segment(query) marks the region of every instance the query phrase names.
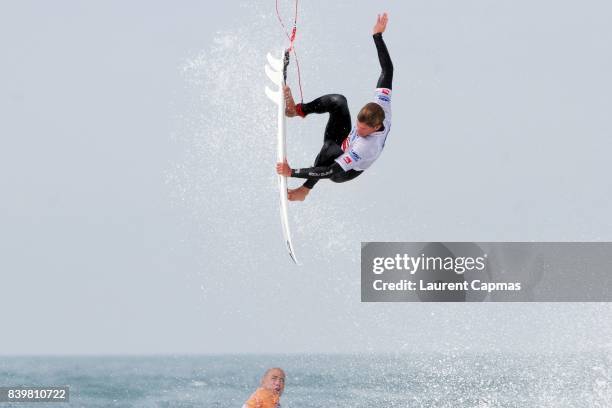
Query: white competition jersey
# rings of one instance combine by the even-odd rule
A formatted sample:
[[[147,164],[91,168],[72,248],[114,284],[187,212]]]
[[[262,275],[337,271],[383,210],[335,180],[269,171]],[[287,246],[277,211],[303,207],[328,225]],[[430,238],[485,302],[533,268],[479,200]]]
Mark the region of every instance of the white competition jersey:
[[[345,152],[335,160],[346,172],[352,169],[362,171],[368,168],[379,156],[384,148],[385,142],[391,126],[391,89],[383,88],[377,88],[375,92],[375,96],[373,101],[382,107],[385,113],[385,118],[383,122],[383,129],[364,137],[358,136],[355,124],[351,131],[342,144],[342,150]]]

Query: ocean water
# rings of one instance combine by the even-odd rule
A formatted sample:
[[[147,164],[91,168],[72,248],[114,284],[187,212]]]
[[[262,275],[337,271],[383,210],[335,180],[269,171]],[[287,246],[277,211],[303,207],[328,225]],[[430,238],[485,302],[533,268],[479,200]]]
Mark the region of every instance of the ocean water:
[[[69,385],[70,389],[70,403],[0,403],[0,406],[129,407],[220,407],[239,407],[257,387],[261,375],[267,367],[280,366],[287,372],[286,388],[281,400],[283,408],[334,407],[607,407],[612,407],[612,366],[610,356],[603,352],[570,354],[480,354],[322,355],[257,355],[194,356],[92,357],[0,357],[0,386],[32,385],[49,386]]]

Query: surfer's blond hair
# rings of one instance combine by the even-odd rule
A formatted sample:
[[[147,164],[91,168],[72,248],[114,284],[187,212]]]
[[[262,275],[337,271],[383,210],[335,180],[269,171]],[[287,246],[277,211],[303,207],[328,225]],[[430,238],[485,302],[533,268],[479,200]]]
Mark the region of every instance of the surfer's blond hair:
[[[380,105],[374,102],[370,102],[363,107],[360,111],[357,117],[358,121],[364,123],[369,126],[373,128],[377,128],[381,126],[385,118],[385,114],[384,111]]]

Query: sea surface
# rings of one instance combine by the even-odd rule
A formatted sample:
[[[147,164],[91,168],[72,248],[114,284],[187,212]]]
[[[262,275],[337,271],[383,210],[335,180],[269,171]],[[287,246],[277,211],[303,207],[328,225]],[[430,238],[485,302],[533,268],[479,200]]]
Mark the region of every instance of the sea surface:
[[[0,386],[52,386],[69,385],[71,400],[67,403],[0,403],[0,407],[147,407],[220,408],[239,407],[257,387],[261,375],[267,367],[280,366],[287,372],[286,388],[281,400],[283,408],[334,407],[581,407],[612,407],[612,358],[602,351],[570,354],[534,354],[504,353],[485,354],[465,353],[458,354],[270,355],[89,357],[0,357]]]

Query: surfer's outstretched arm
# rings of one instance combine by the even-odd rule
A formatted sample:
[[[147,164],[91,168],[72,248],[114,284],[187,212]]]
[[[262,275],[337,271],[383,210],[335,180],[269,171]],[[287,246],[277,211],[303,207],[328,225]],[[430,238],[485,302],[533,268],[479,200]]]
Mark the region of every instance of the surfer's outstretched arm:
[[[291,169],[291,177],[298,178],[304,178],[312,180],[317,180],[326,178],[330,178],[340,173],[345,172],[339,164],[334,162],[331,166],[319,166],[307,168],[295,169]]]
[[[317,166],[309,168],[297,169],[291,169],[286,161],[283,163],[277,163],[276,168],[278,174],[288,177],[305,178],[308,180],[299,188],[288,190],[288,199],[291,201],[303,201],[317,182],[321,179],[327,178],[331,178],[338,175],[342,177],[343,173],[347,174],[338,163],[334,162],[331,166]]]
[[[392,89],[393,69],[393,65],[385,43],[381,34],[385,31],[388,20],[387,12],[382,15],[378,15],[377,21],[373,30],[373,37],[381,67],[381,74],[378,80],[377,88],[385,88]]]
[[[282,163],[278,163],[276,167],[278,174],[288,177],[312,179],[317,180],[327,178],[329,178],[345,171],[336,161],[330,166],[318,166],[307,168],[295,169],[291,169],[286,162]]]

